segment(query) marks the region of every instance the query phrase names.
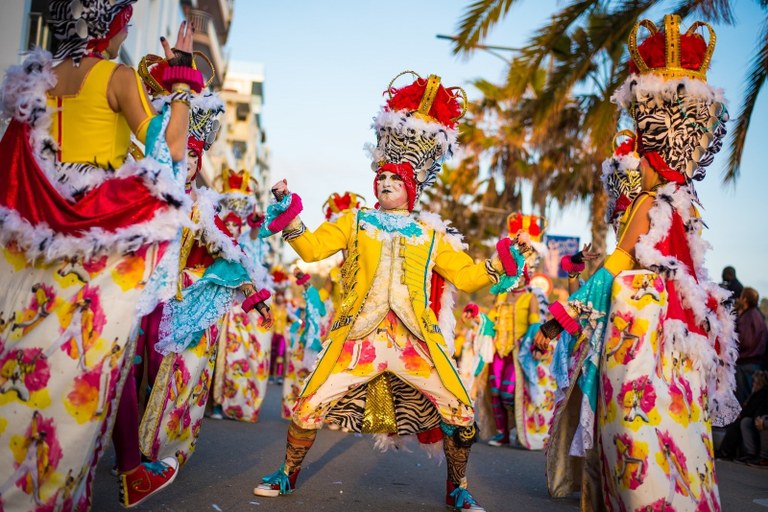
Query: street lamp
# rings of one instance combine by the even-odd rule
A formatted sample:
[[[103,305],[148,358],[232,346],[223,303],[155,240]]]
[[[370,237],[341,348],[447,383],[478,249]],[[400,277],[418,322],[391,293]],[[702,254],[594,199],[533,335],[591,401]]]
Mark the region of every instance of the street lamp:
[[[511,64],[511,60],[496,51],[502,51],[517,52],[522,50],[519,48],[479,44],[474,44],[470,48],[484,50],[507,63],[507,64]],[[457,42],[458,38],[454,36],[439,34],[435,35],[439,39],[443,39]]]

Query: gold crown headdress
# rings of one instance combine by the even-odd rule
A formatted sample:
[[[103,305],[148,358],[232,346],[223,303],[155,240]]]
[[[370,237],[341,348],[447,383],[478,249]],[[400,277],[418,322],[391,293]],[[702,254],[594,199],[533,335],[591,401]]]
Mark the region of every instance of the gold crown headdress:
[[[438,75],[430,75],[425,79],[413,71],[403,71],[392,80],[387,88],[388,100],[374,120],[374,126],[377,136],[377,144],[367,146],[371,154],[373,171],[377,171],[386,164],[409,164],[412,168],[417,188],[417,195],[426,187],[434,183],[443,161],[452,156],[457,134],[457,122],[467,111],[467,95],[461,87],[444,87]],[[398,88],[393,87],[395,80],[406,74],[414,75],[415,79],[412,83]]]
[[[680,17],[676,15],[664,15],[662,32],[652,21],[646,19],[637,23],[630,33],[628,43],[631,60],[630,69],[633,73],[642,74],[652,73],[667,79],[681,78],[686,77],[706,81],[706,75],[716,44],[716,34],[711,26],[706,22],[698,21],[691,25],[684,34],[680,33]],[[637,36],[641,27],[647,29],[650,34],[638,47]],[[705,43],[704,38],[696,31],[701,27],[705,27],[709,33],[709,42]]]
[[[507,216],[507,226],[510,237],[513,237],[518,231],[523,230],[529,234],[531,241],[536,242],[541,242],[543,235],[546,230],[548,223],[546,218],[540,216],[525,214],[518,212],[513,212]]]

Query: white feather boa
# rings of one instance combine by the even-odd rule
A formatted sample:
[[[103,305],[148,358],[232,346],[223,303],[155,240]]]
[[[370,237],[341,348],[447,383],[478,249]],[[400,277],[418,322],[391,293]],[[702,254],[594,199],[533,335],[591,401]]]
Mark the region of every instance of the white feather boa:
[[[635,253],[641,265],[673,280],[684,306],[691,310],[698,326],[708,327],[708,336],[703,336],[692,333],[679,321],[669,320],[664,323],[665,338],[672,341],[664,346],[666,351],[680,351],[692,360],[696,369],[705,375],[709,392],[711,417],[715,426],[723,426],[732,422],[738,415],[740,408],[733,393],[735,386],[735,364],[738,354],[733,313],[724,305],[730,293],[711,281],[704,264],[706,250],[711,246],[700,236],[702,225],[701,219],[693,215],[695,198],[689,189],[670,183],[658,189],[656,198],[649,212],[651,224],[649,232],[641,237],[635,248]],[[673,210],[679,215],[686,229],[686,235],[696,277],[689,271],[684,263],[673,257],[662,254],[656,247],[668,234],[672,224]],[[711,311],[707,306],[710,295],[718,302],[715,311]]]
[[[188,218],[190,202],[183,192],[183,176],[177,176],[171,167],[149,157],[137,162],[128,162],[113,172],[95,169],[95,172],[79,173],[71,169],[60,169],[56,162],[57,145],[50,133],[52,113],[47,104],[46,92],[56,84],[56,78],[52,70],[52,59],[50,53],[37,48],[30,53],[23,63],[9,67],[0,90],[3,117],[27,124],[30,128],[30,145],[37,163],[52,185],[66,200],[73,201],[73,192],[94,188],[109,179],[140,176],[150,193],[167,204],[168,208],[158,210],[150,221],[129,226],[110,232],[97,228],[88,229],[77,236],[56,232],[44,223],[34,226],[8,207],[0,207],[0,244],[16,242],[30,261],[40,258],[49,262],[64,256],[79,256],[88,258],[116,251],[124,252],[135,250],[147,243],[170,240],[176,236],[178,228]]]

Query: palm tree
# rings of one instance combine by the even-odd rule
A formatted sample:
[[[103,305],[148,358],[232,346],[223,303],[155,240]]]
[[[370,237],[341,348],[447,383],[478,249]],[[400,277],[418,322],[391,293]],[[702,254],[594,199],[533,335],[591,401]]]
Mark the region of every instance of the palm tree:
[[[733,24],[732,2],[725,0],[694,0],[670,2],[647,0],[618,1],[574,0],[554,14],[548,24],[536,31],[518,58],[514,60],[508,71],[512,94],[522,95],[547,57],[554,56],[560,63],[551,79],[539,112],[539,117],[553,114],[552,106],[570,94],[573,87],[586,81],[596,68],[604,67],[607,61],[613,64],[626,61],[624,43],[630,30],[640,18],[645,16],[649,9],[665,3],[670,5],[669,11],[684,18],[696,16],[715,23]],[[742,101],[736,123],[729,140],[729,158],[724,177],[726,183],[738,177],[747,133],[758,96],[768,77],[768,0],[756,1],[767,14],[744,80],[746,93]],[[471,53],[492,28],[507,15],[516,0],[475,0],[467,8],[459,23],[459,32],[454,49],[454,53]],[[570,49],[567,39],[575,39],[579,30],[589,37],[589,44],[576,56],[567,55]],[[608,92],[625,79],[628,71],[625,64],[614,66],[612,80],[605,82]],[[608,109],[608,96],[602,93],[606,106],[595,107],[593,121],[598,124],[604,123],[603,111]]]

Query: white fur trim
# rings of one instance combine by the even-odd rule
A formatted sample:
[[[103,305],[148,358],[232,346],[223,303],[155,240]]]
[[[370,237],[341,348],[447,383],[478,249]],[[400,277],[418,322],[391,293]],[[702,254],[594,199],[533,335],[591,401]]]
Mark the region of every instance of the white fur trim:
[[[190,108],[195,108],[207,110],[218,110],[223,111],[225,106],[217,92],[205,91],[199,94],[192,93],[190,97]],[[158,96],[152,99],[152,105],[158,112],[165,104],[170,103],[171,95],[166,95],[162,96]]]
[[[443,239],[451,245],[451,247],[458,251],[468,250],[468,245],[463,240],[464,237],[457,231],[453,230],[453,232],[449,231],[451,222],[450,220],[444,220],[436,213],[424,211],[417,212],[417,220],[429,228],[443,235]]]
[[[454,285],[446,280],[444,286],[443,292],[440,299],[440,311],[438,317],[438,324],[447,347],[446,354],[453,357],[455,351],[455,336],[456,318],[454,313],[454,309],[457,295],[457,290]]]
[[[722,88],[715,88],[700,80],[686,77],[678,79],[665,79],[652,73],[641,75],[631,74],[612,96],[610,100],[627,110],[635,100],[647,96],[659,96],[665,99],[674,98],[677,94],[677,88],[681,83],[685,86],[687,94],[720,102],[725,103],[724,94]]]
[[[402,436],[394,434],[373,434],[374,444],[374,449],[384,453],[388,451],[403,451],[409,453],[413,453],[411,447],[415,442],[427,454],[428,458],[433,459],[439,466],[445,458],[442,442],[426,444],[420,443],[415,435],[409,436]]]
[[[218,213],[217,207],[221,199],[221,195],[215,191],[205,187],[197,189],[197,200],[196,204],[198,208],[199,218],[197,225],[197,230],[202,233],[205,243],[212,245],[221,253],[221,257],[229,261],[241,262],[246,259],[242,250],[233,239],[220,230],[215,221]]]
[[[457,138],[458,133],[456,129],[451,129],[437,122],[429,122],[412,115],[407,115],[399,111],[393,111],[383,110],[374,118],[372,126],[377,131],[383,128],[392,128],[400,131],[404,128],[411,129],[418,132],[423,132],[434,136],[436,140],[442,149],[442,154],[446,156],[451,154],[456,148]]]
[[[691,333],[678,322],[666,320],[663,327],[665,338],[672,340],[672,349],[678,350],[693,360],[695,368],[701,370],[707,383],[710,399],[710,412],[714,426],[728,425],[738,415],[739,407],[733,394],[735,387],[735,364],[738,354],[733,315],[724,304],[728,296],[727,292],[711,281],[704,266],[704,257],[709,244],[700,237],[701,220],[691,214],[696,200],[690,189],[670,183],[658,189],[656,198],[648,214],[651,222],[650,232],[640,237],[634,251],[641,266],[657,272],[674,281],[683,305],[691,310],[698,325],[709,329],[706,337]],[[679,215],[686,228],[686,236],[694,269],[688,269],[684,263],[673,257],[663,255],[656,247],[668,234],[671,227],[673,210]],[[707,306],[709,295],[714,297],[718,304],[714,313]],[[719,352],[714,348],[719,344]]]
[[[17,212],[0,206],[0,245],[7,245],[14,241],[24,250],[27,260],[31,262],[39,258],[50,263],[61,257],[77,255],[87,259],[106,253],[124,253],[138,250],[143,244],[171,240],[177,235],[178,229],[188,218],[188,213],[182,210],[158,210],[152,219],[142,224],[136,224],[111,232],[107,232],[99,228],[91,228],[77,237],[54,232],[45,223],[34,226],[19,216]]]

